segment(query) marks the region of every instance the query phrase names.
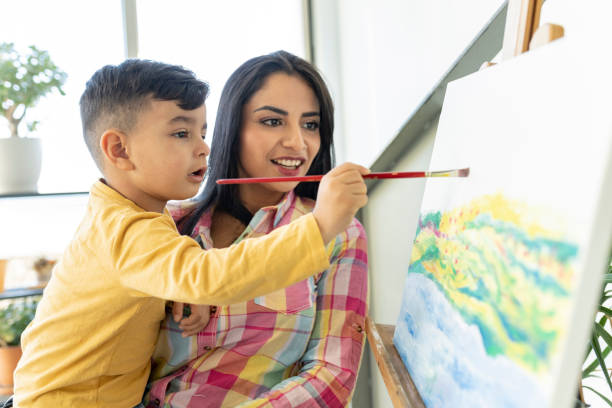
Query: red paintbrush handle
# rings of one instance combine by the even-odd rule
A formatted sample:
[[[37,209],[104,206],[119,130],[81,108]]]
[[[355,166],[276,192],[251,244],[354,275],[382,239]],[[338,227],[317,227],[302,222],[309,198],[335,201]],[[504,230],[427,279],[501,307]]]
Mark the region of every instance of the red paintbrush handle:
[[[368,174],[363,176],[364,179],[382,179],[403,178],[419,178],[426,177],[428,173],[421,171],[416,172],[377,172]]]
[[[364,179],[380,179],[403,178],[441,177],[467,177],[469,174],[469,168],[463,168],[465,169],[460,169],[445,171],[439,171],[425,172],[421,171],[413,172],[375,172],[363,176]],[[219,184],[242,184],[257,183],[280,182],[316,182],[321,180],[324,175],[307,175],[309,176],[285,177],[273,177],[251,178],[219,179],[216,183]]]
[[[250,178],[221,179],[217,180],[216,184],[246,184],[257,183],[280,182],[292,182],[296,181],[301,182],[316,182],[322,179],[323,175],[312,175],[308,176],[284,177],[272,177]]]

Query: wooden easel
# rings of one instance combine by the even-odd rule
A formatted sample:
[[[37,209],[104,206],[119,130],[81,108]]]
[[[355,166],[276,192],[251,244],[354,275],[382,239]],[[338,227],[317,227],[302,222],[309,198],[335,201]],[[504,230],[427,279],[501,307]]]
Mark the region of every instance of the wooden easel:
[[[564,36],[564,28],[560,25],[548,23],[539,27],[540,17],[543,0],[509,0],[502,50],[502,60],[507,60],[528,51],[551,42]]]
[[[376,324],[366,317],[366,330],[368,341],[393,404],[395,408],[425,408],[425,405],[393,343],[394,325]],[[539,26],[541,7],[544,0],[508,0],[508,7],[502,52],[502,61],[506,60],[563,37],[564,33],[563,27],[555,24],[547,24]],[[494,65],[489,62],[485,62],[481,68]]]
[[[394,407],[403,407],[426,408],[402,360],[393,343],[393,337],[395,330],[395,325],[374,324],[369,318],[366,318],[366,330],[368,341],[385,384]]]

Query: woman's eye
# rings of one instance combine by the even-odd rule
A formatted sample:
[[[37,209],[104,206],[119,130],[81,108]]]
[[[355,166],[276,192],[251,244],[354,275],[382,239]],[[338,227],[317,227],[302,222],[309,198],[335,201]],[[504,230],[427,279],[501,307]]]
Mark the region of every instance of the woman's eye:
[[[309,130],[315,130],[319,129],[319,123],[317,122],[308,122],[304,124],[303,127]]]
[[[262,121],[263,124],[269,126],[273,127],[280,126],[282,123],[280,119],[274,118],[270,118],[272,119],[266,119]]]
[[[189,132],[184,130],[180,131],[179,131],[172,134],[172,136],[179,138],[185,138],[189,136]]]

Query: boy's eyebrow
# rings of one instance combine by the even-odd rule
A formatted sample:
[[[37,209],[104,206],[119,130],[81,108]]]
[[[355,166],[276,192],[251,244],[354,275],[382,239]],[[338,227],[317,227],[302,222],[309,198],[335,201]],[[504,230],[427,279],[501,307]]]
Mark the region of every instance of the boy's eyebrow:
[[[173,118],[169,121],[169,124],[184,123],[191,125],[195,123],[196,121],[194,118],[186,116],[180,115]],[[208,128],[207,122],[205,122],[202,127],[202,130],[207,130],[207,126]]]
[[[193,124],[195,121],[195,119],[187,116],[178,115],[180,116],[176,116],[169,121],[170,124],[181,123]]]
[[[278,114],[286,116],[288,115],[288,112],[279,108],[277,108],[273,106],[268,105],[264,105],[264,106],[258,108],[253,111],[254,112],[260,111],[263,110],[269,110]],[[307,117],[320,116],[320,112],[314,111],[312,112],[306,112],[301,115],[303,117]]]

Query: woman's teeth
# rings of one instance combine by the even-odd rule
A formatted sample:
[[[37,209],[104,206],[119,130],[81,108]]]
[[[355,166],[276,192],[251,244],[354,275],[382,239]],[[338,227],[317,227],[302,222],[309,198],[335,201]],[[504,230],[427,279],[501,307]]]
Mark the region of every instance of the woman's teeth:
[[[280,165],[287,168],[291,168],[294,169],[298,167],[302,164],[302,160],[294,160],[282,159],[280,160],[272,160],[273,163]]]

